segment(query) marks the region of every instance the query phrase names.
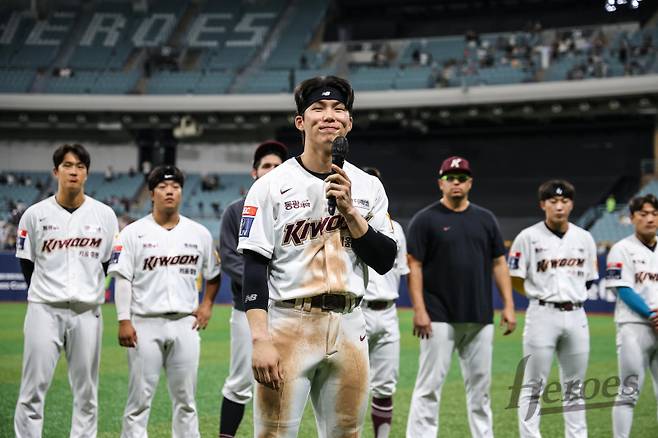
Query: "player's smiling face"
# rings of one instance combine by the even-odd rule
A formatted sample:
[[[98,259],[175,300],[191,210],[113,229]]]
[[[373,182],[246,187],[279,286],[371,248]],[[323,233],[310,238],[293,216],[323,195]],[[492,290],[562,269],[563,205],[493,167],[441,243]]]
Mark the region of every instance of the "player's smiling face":
[[[568,221],[571,212],[573,208],[573,201],[569,198],[561,196],[555,196],[540,202],[540,206],[545,213],[546,221],[550,224],[560,224]]]
[[[154,210],[162,211],[162,212],[170,214],[178,211],[182,197],[182,187],[178,182],[171,180],[165,180],[156,185],[153,190],[151,195]]]
[[[310,105],[304,112],[303,116],[295,116],[295,125],[297,129],[304,132],[305,138],[305,144],[324,145],[330,148],[333,140],[339,136],[346,136],[348,132],[352,129],[352,118],[346,107],[342,102],[335,100],[320,100]]]
[[[654,240],[658,226],[658,211],[649,203],[645,203],[642,207],[642,209],[634,212],[631,217],[632,222],[635,228],[637,234],[644,237],[648,240]]]
[[[72,152],[67,152],[58,167],[53,170],[53,174],[57,178],[60,189],[71,191],[81,191],[88,175],[88,170],[84,163]]]

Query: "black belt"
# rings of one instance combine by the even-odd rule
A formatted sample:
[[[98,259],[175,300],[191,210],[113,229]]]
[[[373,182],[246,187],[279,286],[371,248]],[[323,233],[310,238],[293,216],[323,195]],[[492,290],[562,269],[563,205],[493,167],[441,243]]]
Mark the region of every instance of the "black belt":
[[[364,300],[363,302],[363,306],[370,309],[377,311],[385,310],[391,307],[395,304],[395,300],[374,300],[368,301]]]
[[[285,300],[275,302],[275,305],[280,307],[293,308],[310,312],[312,308],[320,309],[323,311],[331,311],[339,313],[349,313],[355,309],[360,303],[363,297],[357,297],[353,295],[337,294],[331,294],[327,293],[310,297]]]
[[[537,302],[542,306],[547,306],[554,307],[562,311],[572,311],[583,307],[583,303],[571,302],[551,302],[540,300]]]

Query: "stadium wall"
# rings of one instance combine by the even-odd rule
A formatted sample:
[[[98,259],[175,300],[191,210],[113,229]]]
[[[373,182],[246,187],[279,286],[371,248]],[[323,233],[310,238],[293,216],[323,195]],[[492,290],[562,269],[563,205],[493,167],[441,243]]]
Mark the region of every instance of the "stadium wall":
[[[3,154],[3,162],[0,168],[4,170],[19,171],[35,171],[46,172],[53,168],[52,155],[55,148],[62,143],[25,141],[6,141],[0,143],[0,149]],[[134,144],[118,145],[109,146],[105,144],[92,143],[85,141],[80,141],[90,153],[92,159],[90,171],[95,172],[104,172],[110,165],[117,171],[127,171],[131,166],[137,169],[138,157],[138,149]],[[77,143],[76,139],[71,139],[68,143]]]

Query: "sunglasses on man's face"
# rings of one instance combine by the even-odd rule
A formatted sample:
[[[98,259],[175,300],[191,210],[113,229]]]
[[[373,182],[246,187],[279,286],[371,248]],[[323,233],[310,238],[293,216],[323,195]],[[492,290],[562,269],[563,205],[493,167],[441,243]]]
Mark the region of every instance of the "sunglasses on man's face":
[[[463,174],[453,175],[455,174],[447,174],[449,175],[444,175],[440,178],[445,181],[452,182],[456,180],[460,182],[460,183],[464,183],[470,179],[470,176]]]

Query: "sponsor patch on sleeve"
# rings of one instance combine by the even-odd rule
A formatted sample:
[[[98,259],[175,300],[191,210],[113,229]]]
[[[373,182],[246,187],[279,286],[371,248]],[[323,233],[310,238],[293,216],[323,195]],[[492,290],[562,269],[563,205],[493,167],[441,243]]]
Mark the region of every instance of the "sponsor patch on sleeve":
[[[258,209],[258,207],[252,206],[244,206],[241,220],[240,225],[239,233],[239,237],[248,237],[255,217]]]
[[[254,220],[254,217],[244,216],[243,216],[241,220],[240,226],[239,237],[248,237],[250,233],[250,230]]]
[[[258,209],[258,207],[252,206],[244,206],[243,209],[242,216],[248,216],[255,217]]]
[[[519,263],[521,255],[521,252],[510,252],[508,258],[508,265],[510,269],[514,270],[519,269]]]
[[[121,245],[117,245],[113,247],[113,248],[110,260],[110,264],[113,264],[118,263],[120,255],[122,250],[122,246]]]
[[[617,280],[622,278],[622,266],[623,266],[621,262],[616,262],[618,263],[608,263],[606,267],[606,280]]]
[[[25,241],[28,235],[28,233],[26,229],[21,229],[18,234],[17,247],[18,250],[24,250],[25,245]]]

